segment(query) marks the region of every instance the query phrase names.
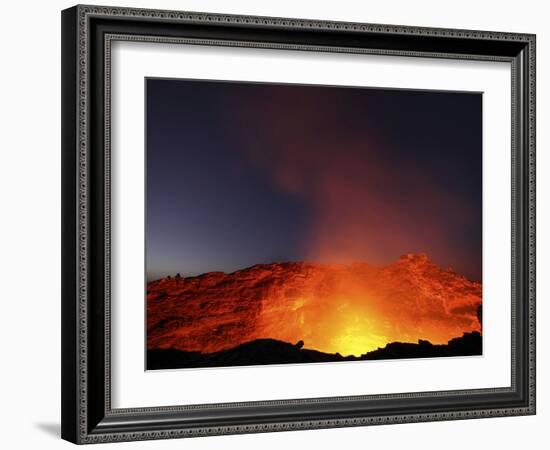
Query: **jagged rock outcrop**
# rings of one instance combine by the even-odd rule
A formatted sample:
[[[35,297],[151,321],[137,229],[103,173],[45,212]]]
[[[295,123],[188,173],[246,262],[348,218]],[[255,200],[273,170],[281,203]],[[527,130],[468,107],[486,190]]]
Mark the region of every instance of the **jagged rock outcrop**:
[[[190,352],[172,349],[160,350],[148,350],[147,355],[147,370],[183,368],[238,366],[273,364],[304,363],[333,362],[368,360],[415,358],[437,357],[482,355],[482,339],[480,333],[472,332],[451,340],[446,344],[435,345],[422,339],[417,343],[389,343],[383,348],[378,349],[360,356],[343,356],[339,353],[331,354],[303,348],[284,342],[271,339],[261,339],[241,344],[233,348],[212,353]]]

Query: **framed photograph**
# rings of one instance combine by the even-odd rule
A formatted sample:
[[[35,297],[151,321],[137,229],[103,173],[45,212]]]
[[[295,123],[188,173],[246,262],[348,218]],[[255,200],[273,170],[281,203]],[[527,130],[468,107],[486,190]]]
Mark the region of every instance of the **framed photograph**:
[[[91,6],[76,6],[62,12],[62,437],[76,444],[535,414],[535,35]]]

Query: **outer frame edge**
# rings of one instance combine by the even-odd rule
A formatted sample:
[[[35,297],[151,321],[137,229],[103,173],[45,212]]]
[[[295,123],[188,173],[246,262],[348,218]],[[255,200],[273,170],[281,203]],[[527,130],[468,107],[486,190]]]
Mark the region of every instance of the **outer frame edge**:
[[[61,438],[77,444],[79,439],[77,422],[78,418],[77,395],[78,387],[77,383],[78,345],[77,341],[76,268],[76,244],[77,238],[76,217],[77,213],[76,204],[76,143],[77,87],[76,76],[77,54],[77,29],[76,25],[78,8],[74,7],[62,11],[61,16],[62,30],[61,49],[62,59],[61,75],[62,93],[61,130],[62,202],[61,225],[62,256],[61,331],[62,352],[61,365]]]

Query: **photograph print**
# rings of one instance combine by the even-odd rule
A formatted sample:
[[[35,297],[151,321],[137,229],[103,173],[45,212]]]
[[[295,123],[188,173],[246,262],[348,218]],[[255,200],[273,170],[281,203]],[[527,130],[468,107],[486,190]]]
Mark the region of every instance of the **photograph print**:
[[[482,93],[179,79],[146,78],[146,370],[341,362],[412,358],[473,357],[482,354]]]

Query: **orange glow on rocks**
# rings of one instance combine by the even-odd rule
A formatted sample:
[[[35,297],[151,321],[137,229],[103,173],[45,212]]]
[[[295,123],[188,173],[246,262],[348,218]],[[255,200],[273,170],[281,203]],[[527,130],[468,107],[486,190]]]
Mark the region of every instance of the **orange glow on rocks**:
[[[229,274],[213,272],[190,278],[176,277],[166,278],[148,283],[147,304],[147,349],[175,349],[208,353],[230,348],[255,339],[270,338],[293,343],[304,341],[304,347],[324,352],[358,356],[391,342],[418,342],[419,338],[436,344],[443,343],[466,332],[481,331],[478,313],[481,302],[482,288],[480,283],[470,281],[450,269],[444,270],[431,263],[425,254],[407,254],[391,265],[378,267],[363,263],[344,264],[280,263],[258,265]]]

